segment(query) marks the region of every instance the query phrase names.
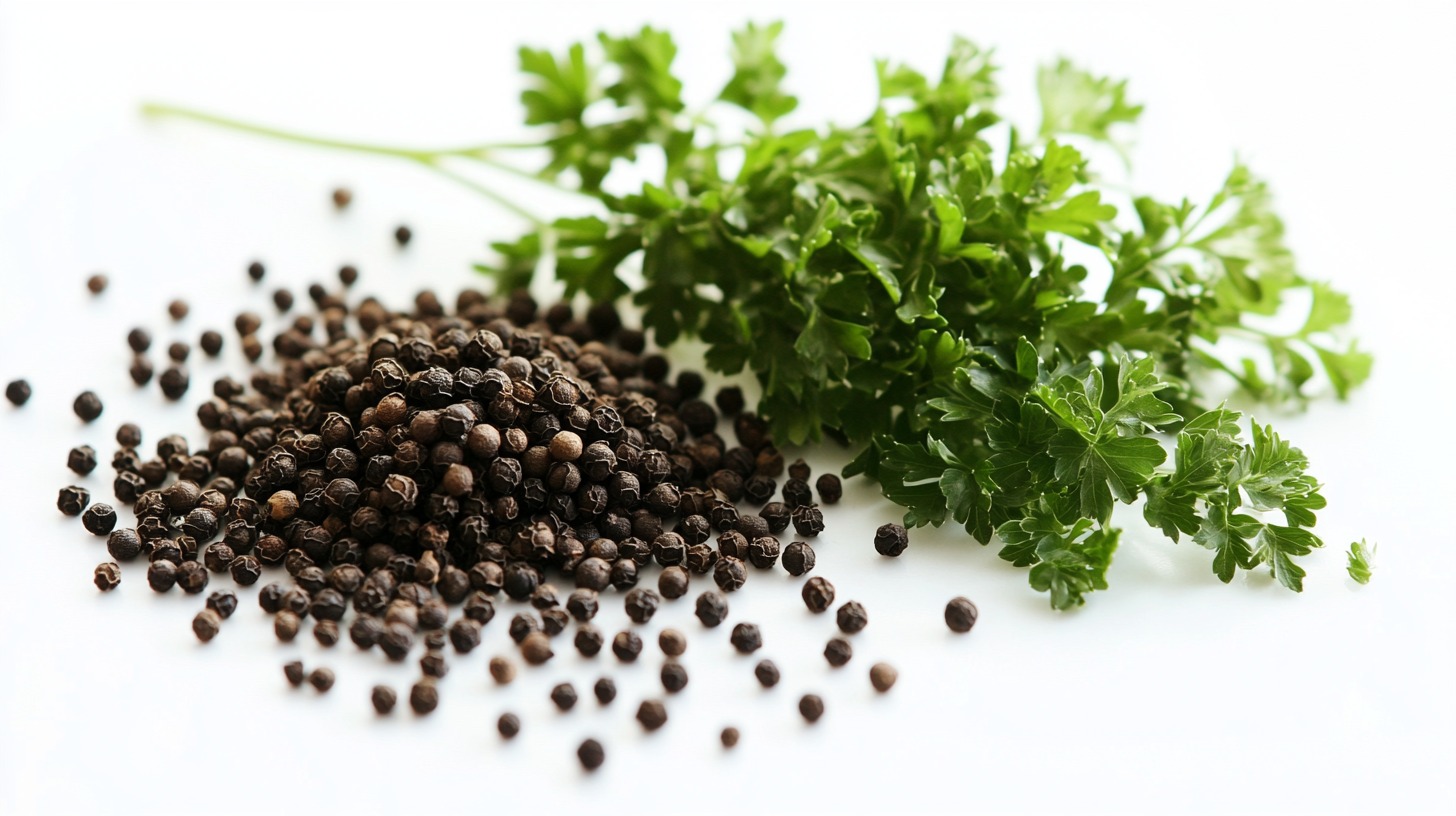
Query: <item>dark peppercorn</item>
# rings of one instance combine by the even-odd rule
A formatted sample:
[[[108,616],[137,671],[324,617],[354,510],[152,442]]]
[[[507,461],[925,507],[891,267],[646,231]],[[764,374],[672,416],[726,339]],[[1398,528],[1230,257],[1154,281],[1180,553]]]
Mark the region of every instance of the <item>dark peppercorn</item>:
[[[628,616],[632,621],[639,624],[648,622],[654,615],[659,605],[660,599],[658,594],[649,589],[637,588],[626,593],[624,605]]]
[[[291,642],[296,637],[301,624],[300,618],[292,612],[287,610],[282,610],[274,617],[274,632],[278,640],[284,642]]]
[[[265,274],[265,266],[260,262],[254,260],[247,268],[248,277],[254,282],[261,281]]]
[[[594,693],[600,705],[607,705],[614,701],[617,694],[615,683],[610,677],[602,677],[595,682],[593,689]]]
[[[497,728],[502,737],[507,740],[512,739],[519,734],[520,728],[520,723],[519,719],[516,715],[509,713],[505,713],[498,719]]]
[[[352,265],[342,265],[338,271],[338,277],[341,283],[346,287],[351,287],[356,283],[359,277],[359,273],[356,267]]]
[[[754,672],[759,683],[765,688],[771,688],[778,684],[781,676],[778,668],[771,660],[765,659],[759,662],[755,667]]]
[[[745,406],[745,401],[742,389],[738,386],[727,386],[720,389],[715,396],[715,403],[722,414],[731,417],[741,412]]]
[[[648,700],[641,703],[636,714],[636,718],[646,731],[656,731],[666,723],[668,718],[666,709],[662,702],[657,700]]]
[[[835,637],[828,641],[824,651],[824,656],[831,666],[838,668],[846,664],[852,658],[852,647],[848,640],[839,637]]]
[[[553,637],[564,631],[570,621],[568,613],[560,607],[552,607],[541,611],[542,625],[542,630],[546,635]]]
[[[115,437],[117,444],[125,448],[136,448],[140,446],[142,439],[142,434],[140,428],[136,424],[127,422],[120,425],[117,430]]]
[[[822,613],[828,610],[834,601],[835,593],[833,585],[822,577],[816,576],[806,581],[802,590],[802,597],[809,611],[816,614]]]
[[[375,685],[371,692],[371,702],[378,715],[387,715],[391,713],[397,702],[397,694],[391,687],[383,685]]]
[[[452,623],[449,629],[449,640],[457,652],[461,654],[467,654],[480,644],[481,638],[481,624],[469,618],[461,618]]]
[[[688,675],[686,669],[679,663],[670,661],[664,664],[660,673],[660,680],[665,690],[669,693],[676,693],[685,688],[688,682]]]
[[[206,330],[201,335],[199,341],[199,347],[210,357],[217,357],[221,352],[223,345],[223,338],[221,334],[214,330]]]
[[[679,657],[686,652],[687,641],[684,635],[676,629],[667,628],[661,631],[658,640],[659,646],[665,655],[672,657]]]
[[[412,710],[418,715],[426,715],[432,712],[437,708],[439,700],[438,691],[432,679],[426,678],[417,682],[412,686],[409,697],[409,702]]]
[[[749,623],[739,623],[734,626],[730,636],[730,642],[740,654],[750,654],[762,647],[762,637],[757,625]]]
[[[578,629],[574,638],[574,644],[581,655],[589,658],[597,655],[604,644],[604,638],[600,631],[589,625],[582,625]]]
[[[724,748],[731,749],[738,744],[740,737],[739,729],[730,726],[723,729],[720,735],[720,741]]]
[[[663,598],[674,600],[682,597],[688,592],[689,578],[687,571],[681,567],[674,566],[665,568],[659,576],[658,589]]]
[[[87,444],[73,448],[69,453],[67,462],[69,469],[81,476],[89,475],[95,468],[97,464],[95,450]]]
[[[598,595],[595,590],[580,588],[573,591],[568,597],[566,604],[566,609],[578,622],[585,622],[591,620],[598,613]]]
[[[944,615],[946,623],[951,630],[958,633],[965,633],[970,631],[976,623],[978,616],[978,610],[975,604],[965,597],[955,597],[947,604]]]
[[[192,625],[193,633],[204,643],[211,641],[220,632],[221,616],[216,612],[209,608],[201,611],[195,616]]]
[[[78,486],[69,486],[58,491],[57,506],[62,513],[68,516],[76,516],[81,514],[90,502],[90,494],[85,488]]]
[[[137,557],[144,548],[140,537],[135,529],[127,528],[121,528],[112,531],[108,537],[107,548],[110,555],[117,561],[128,561]]]
[[[260,589],[258,597],[259,606],[265,613],[272,614],[277,613],[282,607],[282,600],[287,591],[283,585],[276,583],[270,583]]]
[[[348,188],[340,187],[334,189],[331,195],[332,201],[336,209],[342,210],[347,208],[352,201],[353,194]]]
[[[359,648],[368,649],[379,643],[384,633],[384,624],[378,618],[371,615],[362,614],[355,617],[349,628],[349,635],[352,642]]]
[[[241,586],[252,586],[261,576],[261,563],[254,555],[243,555],[235,558],[228,566],[229,573],[235,582]]]
[[[319,693],[323,693],[328,691],[334,686],[335,678],[333,671],[327,668],[317,668],[310,672],[307,679],[309,684]]]
[[[398,245],[401,247],[407,246],[412,237],[412,233],[409,227],[401,225],[394,232],[394,237]]]
[[[521,650],[524,659],[531,665],[540,665],[550,660],[554,655],[549,638],[545,633],[537,631],[526,635],[521,642]]]
[[[759,569],[770,569],[777,563],[780,553],[780,543],[778,539],[770,534],[752,539],[747,546],[747,560]]]
[[[304,667],[301,661],[294,660],[284,664],[283,671],[287,680],[291,686],[298,687],[302,685],[305,679]]]
[[[89,423],[100,417],[104,409],[100,399],[93,391],[84,391],[73,401],[73,412],[83,421]]]
[[[785,482],[782,491],[784,504],[793,509],[811,504],[813,497],[807,482],[797,478],[792,478]]]
[[[116,588],[120,582],[120,566],[114,562],[103,562],[96,567],[94,573],[94,583],[101,592],[108,592]]]
[[[18,407],[22,406],[28,401],[32,394],[32,388],[26,380],[20,379],[9,382],[5,390],[6,397],[14,406]]]
[[[833,505],[838,503],[842,496],[843,490],[840,478],[834,474],[824,473],[816,480],[815,486],[821,501],[826,504]]]
[[[292,293],[286,289],[278,289],[273,293],[272,298],[275,307],[279,312],[286,313],[293,307],[295,301]]]
[[[569,683],[560,683],[553,688],[550,693],[550,698],[559,710],[564,712],[572,709],[576,703],[578,698],[577,694],[573,686]]]
[[[160,388],[167,399],[175,401],[181,399],[189,388],[190,380],[187,370],[180,365],[173,365],[163,371],[158,380]]]
[[[429,652],[420,659],[421,672],[424,676],[437,679],[446,676],[449,666],[443,655],[437,652]]]
[[[887,523],[878,528],[874,537],[874,546],[879,554],[889,557],[897,557],[908,547],[908,532],[902,525],[894,523]]]
[[[223,619],[230,618],[236,609],[238,604],[237,596],[233,592],[221,589],[210,594],[205,603],[206,608],[214,611]]]
[[[800,712],[804,719],[811,724],[817,722],[822,716],[824,712],[824,704],[822,700],[819,696],[812,694],[806,694],[800,700],[798,706]]]
[[[718,626],[725,620],[728,614],[728,605],[726,597],[720,593],[712,590],[703,592],[696,600],[695,613],[704,626],[711,628]]]
[[[151,342],[151,335],[145,330],[141,328],[134,328],[127,334],[127,342],[132,351],[138,354],[144,353],[150,348]]]
[[[175,321],[180,321],[186,318],[190,311],[188,304],[184,301],[176,298],[169,303],[167,309],[170,317]]]
[[[726,592],[735,591],[743,586],[746,581],[746,570],[742,561],[737,558],[729,557],[722,557],[716,562],[713,572],[714,580],[721,589]]]
[[[87,280],[86,285],[89,292],[94,295],[100,295],[107,287],[109,281],[106,275],[98,273],[90,276]]]
[[[321,646],[328,648],[337,644],[340,634],[337,622],[330,620],[319,620],[314,624],[313,633],[316,640]]]
[[[605,757],[604,749],[599,741],[589,738],[581,743],[576,754],[584,769],[588,771],[595,771],[604,763]]]
[[[517,644],[523,643],[526,637],[532,633],[540,630],[540,625],[537,618],[527,613],[517,613],[512,619],[508,628],[508,633]]]
[[[846,634],[854,634],[864,629],[868,622],[867,613],[863,605],[856,601],[848,601],[838,609],[836,616],[838,628]]]
[[[816,563],[816,553],[809,544],[803,541],[794,541],[784,549],[781,560],[785,569],[793,576],[801,576],[812,570]]]
[[[176,565],[171,561],[163,559],[151,562],[148,566],[147,575],[147,581],[150,588],[157,592],[167,592],[176,584],[177,572]]]
[[[818,506],[807,505],[798,507],[793,509],[791,515],[792,522],[797,533],[802,536],[809,537],[814,537],[822,533],[825,528],[822,511]]]
[[[503,685],[508,684],[513,680],[516,674],[515,665],[505,657],[498,656],[491,658],[488,665],[489,673],[496,683]]]
[[[786,504],[779,502],[769,502],[760,510],[758,515],[768,524],[769,532],[777,535],[788,527],[791,517],[791,510]]]
[[[879,692],[884,693],[892,688],[898,677],[898,671],[886,663],[880,662],[872,666],[869,674],[872,686]]]
[[[129,370],[129,375],[136,386],[143,386],[150,382],[154,373],[153,365],[145,358],[139,355],[134,358]]]
[[[642,641],[636,633],[629,631],[623,631],[614,636],[612,644],[612,652],[623,662],[632,662],[636,660],[643,647]]]

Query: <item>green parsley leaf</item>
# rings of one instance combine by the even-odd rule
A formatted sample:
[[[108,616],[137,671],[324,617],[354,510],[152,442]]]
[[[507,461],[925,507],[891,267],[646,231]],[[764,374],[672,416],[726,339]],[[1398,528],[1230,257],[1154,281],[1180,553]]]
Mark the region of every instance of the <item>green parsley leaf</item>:
[[[1358,542],[1352,542],[1349,547],[1347,572],[1353,580],[1362,585],[1369,583],[1373,569],[1373,561],[1377,550],[1377,546],[1362,539]]]

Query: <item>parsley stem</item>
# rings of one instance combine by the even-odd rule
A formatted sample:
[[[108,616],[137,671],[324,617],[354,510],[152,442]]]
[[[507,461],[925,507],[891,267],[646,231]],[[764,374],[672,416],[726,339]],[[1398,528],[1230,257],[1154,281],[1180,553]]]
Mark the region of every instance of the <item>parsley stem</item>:
[[[502,208],[527,221],[539,230],[548,226],[548,222],[535,214],[497,192],[469,178],[444,167],[436,159],[429,157],[423,157],[414,159],[424,167],[473,191],[484,196]]]

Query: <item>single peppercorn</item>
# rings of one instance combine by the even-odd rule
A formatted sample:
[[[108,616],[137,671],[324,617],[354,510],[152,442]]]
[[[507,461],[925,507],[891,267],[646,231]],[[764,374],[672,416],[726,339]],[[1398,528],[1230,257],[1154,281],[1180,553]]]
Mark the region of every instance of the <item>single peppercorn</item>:
[[[180,321],[186,318],[190,311],[189,305],[184,301],[180,299],[174,299],[168,305],[167,309],[170,317],[175,321]]]
[[[688,675],[686,669],[681,664],[674,661],[670,661],[664,664],[660,672],[660,680],[665,690],[669,693],[678,693],[688,684]]]
[[[898,671],[888,664],[881,662],[873,665],[869,673],[871,684],[876,691],[883,693],[891,689],[897,680],[898,676]]]
[[[175,401],[181,399],[189,388],[190,378],[186,368],[180,365],[173,365],[164,370],[158,379],[159,385],[165,397],[170,400]]]
[[[418,715],[426,715],[431,713],[437,708],[439,700],[438,690],[433,680],[426,678],[415,683],[411,688],[409,702],[412,710]]]
[[[894,523],[887,523],[878,528],[874,537],[874,545],[877,552],[881,555],[889,557],[898,557],[908,546],[908,532],[902,525]]]
[[[412,232],[408,226],[400,225],[394,232],[394,237],[397,243],[400,247],[404,247],[408,245],[412,237]]]
[[[739,414],[745,408],[745,400],[742,390],[739,386],[725,386],[718,391],[715,397],[715,403],[722,414],[729,417]]]
[[[626,594],[624,604],[627,615],[633,622],[641,624],[650,621],[659,606],[660,598],[657,593],[649,589],[635,588]]]
[[[221,616],[210,608],[201,611],[195,616],[192,625],[193,631],[199,640],[205,643],[210,641],[220,632]]]
[[[959,633],[965,633],[970,631],[976,623],[978,616],[978,610],[975,604],[965,597],[956,597],[947,603],[944,615],[947,626],[953,631]]]
[[[378,715],[389,715],[393,710],[397,701],[397,694],[391,687],[383,685],[375,685],[371,692],[371,702]]]
[[[142,540],[136,530],[131,528],[121,528],[112,531],[108,537],[107,548],[110,555],[117,561],[128,561],[134,559],[141,553],[143,546]]]
[[[497,725],[498,731],[504,739],[510,740],[517,736],[520,730],[520,723],[519,719],[516,715],[509,713],[505,713],[500,716]]]
[[[533,631],[524,636],[521,642],[521,651],[524,659],[532,665],[541,665],[550,660],[554,655],[549,638],[545,633],[538,631]]]
[[[334,620],[317,620],[313,628],[313,634],[317,642],[324,648],[330,648],[337,644],[340,637],[338,625]]]
[[[836,621],[840,630],[847,634],[854,634],[864,629],[868,622],[867,613],[863,605],[856,601],[849,601],[839,607],[836,616]]]
[[[99,397],[93,391],[84,391],[73,401],[73,411],[83,422],[90,423],[100,417],[103,411],[103,406]]]
[[[320,693],[328,692],[333,686],[335,681],[335,676],[331,669],[321,667],[313,670],[308,675],[307,681],[314,689]]]
[[[738,744],[740,737],[739,729],[730,726],[723,729],[720,734],[720,741],[724,748],[731,749]]]
[[[588,624],[584,624],[578,628],[574,640],[574,644],[581,655],[589,658],[597,655],[604,644],[604,637],[599,630]]]
[[[100,564],[94,570],[94,583],[101,592],[108,592],[114,589],[119,585],[121,576],[118,563],[108,561]]]
[[[811,724],[816,723],[822,716],[824,712],[824,704],[822,699],[817,695],[811,694],[807,694],[800,698],[798,706],[800,713],[807,722]]]
[[[95,451],[90,445],[84,445],[73,448],[68,454],[67,467],[75,473],[82,476],[88,475],[95,469],[97,462]]]
[[[824,651],[824,656],[831,666],[836,668],[844,666],[851,659],[853,651],[850,642],[840,637],[836,637],[829,640]]]
[[[184,561],[177,567],[177,586],[189,594],[198,594],[207,586],[209,579],[208,573],[205,567],[196,561]]]
[[[168,355],[174,362],[181,363],[186,361],[190,354],[190,346],[182,342],[174,342],[168,345]]]
[[[728,605],[726,597],[720,593],[712,590],[703,592],[697,599],[695,609],[695,614],[705,627],[713,628],[721,624],[726,618],[728,614]]]
[[[762,647],[762,640],[761,633],[757,625],[749,623],[740,623],[735,625],[730,635],[730,642],[740,654],[750,654]]]
[[[149,586],[154,592],[169,592],[176,583],[177,569],[173,561],[163,559],[150,562],[148,566],[146,578]]]
[[[685,653],[687,646],[686,637],[676,629],[666,628],[659,633],[658,641],[660,649],[669,657],[680,657]]]
[[[682,597],[687,593],[689,582],[689,577],[686,570],[678,566],[665,567],[659,577],[658,588],[663,598],[674,600]]]
[[[667,722],[668,716],[665,706],[660,700],[646,700],[640,704],[636,714],[636,718],[646,731],[652,732],[658,730]]]
[[[104,292],[108,285],[109,281],[106,275],[99,273],[91,275],[87,280],[86,284],[88,291],[93,295],[98,295]]]
[[[740,589],[746,581],[747,574],[743,562],[737,558],[729,557],[721,557],[714,566],[713,575],[716,584],[725,592],[731,592]]]
[[[223,345],[223,338],[221,334],[214,330],[206,330],[201,335],[199,341],[199,347],[210,357],[217,357],[221,352]]]
[[[85,488],[78,486],[69,486],[58,490],[57,507],[64,515],[75,517],[82,514],[90,501],[90,494]]]
[[[576,704],[578,697],[574,687],[569,683],[561,683],[552,688],[550,698],[553,703],[560,711],[565,712],[571,710]]]
[[[359,277],[359,272],[355,266],[346,264],[340,267],[338,271],[338,277],[341,283],[346,287],[351,287],[356,283]]]
[[[806,541],[793,541],[785,548],[781,557],[781,561],[786,571],[796,577],[801,576],[813,570],[816,563],[816,553]]]
[[[247,274],[250,279],[255,282],[261,281],[265,275],[265,267],[260,261],[253,261],[247,268]]]
[[[141,328],[134,328],[127,334],[127,342],[132,351],[138,354],[144,353],[150,348],[152,340],[149,332]]]
[[[331,194],[332,201],[336,209],[342,210],[347,208],[352,201],[353,195],[349,189],[344,187],[338,187],[333,190]]]
[[[835,596],[835,591],[833,585],[823,577],[815,576],[806,581],[800,594],[810,612],[817,614],[825,612],[832,606]]]
[[[223,619],[230,618],[237,608],[238,602],[237,596],[233,592],[221,589],[210,594],[205,603],[206,608],[215,612]]]
[[[304,667],[302,662],[295,660],[284,664],[283,669],[285,677],[291,686],[298,687],[302,685],[305,679]]]
[[[154,369],[151,363],[145,358],[138,355],[134,359],[132,364],[129,369],[129,374],[135,385],[139,386],[143,386],[150,382],[154,373]]]
[[[274,632],[278,640],[282,642],[290,642],[295,639],[301,624],[300,618],[294,613],[286,609],[278,612],[274,619]]]
[[[30,398],[32,394],[32,388],[26,380],[22,379],[19,379],[9,382],[5,392],[7,400],[17,407],[23,406]]]
[[[277,289],[272,295],[272,300],[277,310],[281,313],[285,313],[292,309],[294,302],[294,295],[288,289]]]
[[[632,662],[636,660],[643,647],[642,641],[636,633],[629,631],[623,631],[614,636],[612,644],[612,652],[623,662]]]
[[[435,652],[429,652],[422,657],[420,661],[421,672],[424,676],[437,679],[445,677],[449,669],[448,663],[442,654]]]
[[[496,683],[502,685],[509,684],[514,678],[516,674],[516,669],[514,664],[506,658],[501,656],[491,657],[488,665],[489,673]]]
[[[774,662],[765,658],[756,665],[754,670],[755,676],[759,683],[765,688],[771,688],[778,684],[781,676],[779,670]]]
[[[577,751],[577,755],[583,768],[589,772],[597,770],[604,762],[605,758],[604,748],[599,741],[589,738],[582,742]]]

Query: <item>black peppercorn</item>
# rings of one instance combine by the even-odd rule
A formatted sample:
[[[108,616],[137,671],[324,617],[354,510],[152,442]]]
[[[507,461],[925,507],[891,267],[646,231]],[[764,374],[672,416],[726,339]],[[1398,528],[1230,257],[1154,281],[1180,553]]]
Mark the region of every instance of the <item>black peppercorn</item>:
[[[193,632],[199,640],[205,643],[210,641],[220,632],[221,616],[216,612],[209,608],[201,611],[195,616],[192,625]]]
[[[755,676],[759,683],[765,688],[771,688],[778,684],[781,675],[779,670],[772,660],[764,659],[756,665],[754,670]]]
[[[505,713],[498,719],[497,728],[502,737],[507,740],[512,739],[519,734],[520,728],[520,721],[516,715],[509,713]]]
[[[426,715],[432,712],[437,708],[439,700],[438,691],[432,679],[426,678],[417,682],[412,686],[409,697],[409,702],[412,710],[418,715]]]
[[[737,386],[725,386],[718,391],[715,397],[715,403],[722,414],[731,417],[741,412],[745,406],[745,399],[741,388]]]
[[[69,469],[81,476],[89,475],[95,468],[97,464],[95,451],[91,446],[83,445],[72,449],[69,453],[67,462]]]
[[[559,710],[564,712],[572,709],[576,703],[578,698],[577,694],[573,686],[569,683],[561,683],[552,688],[550,694],[550,698]]]
[[[607,705],[614,701],[617,694],[615,683],[610,677],[602,677],[596,681],[593,687],[594,694],[601,705]]]
[[[791,509],[782,502],[769,502],[760,510],[758,515],[768,524],[769,532],[777,535],[788,527],[791,517]]]
[[[759,569],[770,569],[777,563],[780,553],[780,543],[778,539],[770,534],[752,539],[747,546],[747,560]]]
[[[407,246],[412,237],[412,233],[409,227],[401,225],[394,232],[394,237],[398,245],[401,247]]]
[[[837,504],[841,498],[843,493],[842,483],[839,477],[833,474],[826,473],[819,476],[815,483],[815,487],[822,502],[831,505]]]
[[[175,563],[166,559],[153,561],[148,565],[147,576],[147,581],[150,588],[157,592],[167,592],[176,584],[177,570]]]
[[[114,562],[103,562],[96,567],[94,573],[94,583],[101,592],[108,592],[116,588],[120,582],[120,566]]]
[[[201,335],[199,341],[200,348],[210,357],[217,357],[221,352],[223,345],[223,338],[221,334],[214,330],[206,330]]]
[[[315,623],[313,633],[316,640],[322,647],[328,648],[337,644],[340,636],[338,625],[335,621],[329,620],[320,620]]]
[[[103,413],[103,406],[99,397],[93,391],[84,391],[73,401],[73,411],[78,417],[88,424],[98,418]]]
[[[574,638],[574,644],[581,655],[589,658],[597,655],[604,644],[604,638],[600,631],[592,626],[585,624],[579,627]]]
[[[300,618],[292,612],[287,610],[282,610],[274,617],[274,632],[278,640],[284,642],[291,642],[296,637],[301,624]]]
[[[69,486],[58,491],[57,506],[62,513],[68,516],[75,516],[80,515],[90,502],[89,491],[79,486]]]
[[[19,407],[24,405],[30,398],[32,394],[32,388],[26,380],[18,379],[7,384],[5,393],[7,398],[14,406]]]
[[[86,285],[89,292],[94,295],[100,295],[107,287],[109,281],[106,275],[98,273],[90,276],[87,280]]]
[[[702,593],[697,599],[695,613],[704,626],[711,628],[718,626],[726,619],[728,612],[728,605],[726,597],[718,592],[709,590]]]
[[[794,541],[784,549],[781,560],[784,567],[794,577],[801,576],[813,570],[816,562],[816,554],[810,545],[803,541]]]
[[[235,582],[241,586],[252,586],[261,576],[261,563],[254,555],[243,555],[235,558],[228,566],[229,573]]]
[[[682,597],[688,592],[689,579],[687,571],[680,566],[666,567],[659,576],[658,587],[661,596],[669,600],[674,600]]]
[[[612,652],[623,662],[632,662],[636,660],[642,649],[643,645],[641,639],[636,633],[629,631],[623,631],[614,636],[612,644]]]
[[[174,401],[181,399],[185,395],[190,383],[190,379],[186,369],[180,365],[174,365],[167,368],[159,377],[159,385],[165,397]]]
[[[646,731],[655,731],[662,727],[667,721],[668,717],[666,709],[662,702],[657,700],[648,700],[641,703],[636,714],[636,718]]]
[[[138,354],[144,353],[150,348],[151,342],[151,336],[147,331],[141,328],[134,328],[127,334],[127,342],[130,348]]]
[[[488,667],[491,677],[499,684],[503,685],[508,684],[514,679],[516,672],[515,665],[505,658],[497,655],[489,661]]]
[[[738,729],[734,727],[725,727],[720,734],[720,741],[724,748],[731,749],[735,747],[738,743],[740,738],[740,734]]]
[[[304,667],[301,661],[294,660],[284,664],[283,671],[289,684],[294,687],[298,687],[302,685],[305,679]]]
[[[870,670],[870,677],[871,683],[875,690],[882,693],[887,692],[895,683],[898,677],[898,672],[889,664],[881,662],[873,665]]]
[[[310,672],[307,679],[308,683],[319,693],[323,693],[328,691],[334,686],[335,678],[333,671],[327,668],[317,668]]]
[[[848,601],[838,609],[836,616],[838,628],[846,634],[854,634],[864,629],[868,622],[867,613],[863,605],[856,601]]]
[[[750,654],[762,647],[762,637],[759,629],[755,624],[747,623],[739,623],[734,626],[730,636],[730,642],[740,654]]]
[[[542,631],[548,636],[553,637],[563,632],[570,621],[568,613],[560,607],[552,607],[541,611],[542,625]]]
[[[877,552],[883,556],[897,557],[908,547],[908,532],[902,525],[894,523],[887,523],[879,527],[874,536],[874,545]]]
[[[604,763],[605,757],[604,749],[600,742],[594,739],[586,739],[578,748],[577,755],[583,768],[588,771],[595,771]]]
[[[653,616],[659,605],[660,599],[658,594],[650,589],[636,588],[626,594],[624,605],[628,616],[632,621],[639,624],[648,622]]]
[[[824,706],[823,701],[819,696],[812,694],[806,694],[800,700],[798,706],[800,713],[807,722],[812,724],[818,721],[822,716],[824,712]]]
[[[685,688],[688,682],[688,675],[686,669],[679,663],[670,661],[664,664],[660,672],[660,680],[665,690],[669,693],[676,693]]]
[[[136,386],[143,386],[150,382],[154,373],[153,365],[145,358],[139,355],[134,358],[129,370],[129,375]]]
[[[223,619],[229,619],[238,606],[237,596],[231,591],[222,590],[211,593],[205,603],[206,608],[214,611]]]
[[[947,604],[944,615],[947,626],[953,631],[959,633],[965,633],[970,631],[976,623],[978,616],[978,610],[975,604],[965,597],[955,597]]]
[[[714,566],[713,576],[716,583],[723,591],[728,592],[736,591],[744,585],[747,576],[745,567],[742,561],[737,558],[729,557],[721,557]]]
[[[809,611],[818,614],[827,611],[833,603],[835,595],[834,586],[823,577],[815,576],[806,581],[801,593],[803,599]]]
[[[848,640],[839,637],[835,637],[828,641],[824,651],[824,656],[831,666],[838,668],[846,664],[852,658],[852,647]]]
[[[443,678],[448,672],[448,664],[443,655],[438,652],[431,651],[426,653],[420,660],[420,667],[423,675],[430,678]]]
[[[383,685],[375,685],[371,692],[371,702],[378,715],[387,715],[391,713],[397,702],[396,692],[390,687]]]

